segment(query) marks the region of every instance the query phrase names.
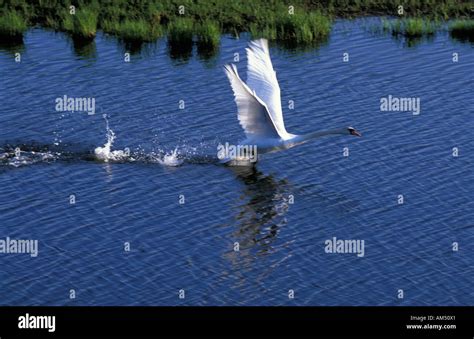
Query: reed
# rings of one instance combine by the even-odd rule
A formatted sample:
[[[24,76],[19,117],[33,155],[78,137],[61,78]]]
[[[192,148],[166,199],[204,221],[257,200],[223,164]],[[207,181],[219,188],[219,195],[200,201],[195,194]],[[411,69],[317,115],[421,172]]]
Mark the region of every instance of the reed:
[[[277,31],[277,40],[284,41],[292,40],[300,44],[307,44],[319,40],[325,39],[330,32],[331,24],[330,20],[319,12],[307,13],[288,15],[278,19],[276,23]]]
[[[291,0],[215,0],[211,1],[177,0],[158,0],[140,1],[118,0],[111,1],[81,0],[73,1],[76,6],[76,15],[68,14],[70,1],[36,1],[6,0],[0,11],[0,32],[3,36],[20,37],[26,29],[26,25],[39,25],[70,33],[82,39],[93,39],[98,28],[125,40],[140,41],[153,41],[167,32],[168,40],[171,44],[183,43],[189,46],[195,36],[199,47],[217,48],[219,41],[218,35],[224,33],[238,34],[242,32],[249,32],[254,37],[263,37],[279,42],[303,45],[325,40],[329,34],[333,17],[351,17],[365,15],[392,16],[397,14],[397,8],[399,4],[404,6],[405,16],[410,18],[391,23],[383,28],[395,35],[416,36],[433,34],[436,27],[427,21],[442,19],[463,19],[472,17],[471,2],[463,0],[401,0],[395,4],[392,0]],[[453,35],[469,33],[469,25],[457,23],[451,31]],[[294,15],[288,13],[291,5],[294,9]],[[179,6],[184,6],[184,13],[179,13]],[[423,16],[426,19],[415,19]]]
[[[419,18],[409,18],[405,19],[399,19],[390,21],[386,20],[383,21],[383,30],[389,32],[393,35],[401,35],[407,37],[419,37],[431,35],[435,33],[437,28],[439,24],[433,21],[425,19]]]
[[[98,17],[98,13],[96,9],[84,7],[85,8],[78,8],[75,15],[69,15],[73,18],[72,21],[72,33],[75,38],[87,40],[91,40],[95,37],[97,29]]]
[[[210,20],[206,20],[197,26],[195,32],[197,36],[197,44],[198,50],[203,51],[210,51],[215,50],[219,47],[221,32],[218,23]]]
[[[194,23],[192,19],[186,18],[180,18],[171,22],[168,26],[167,34],[169,42],[173,44],[192,44],[194,29]]]
[[[169,50],[169,54],[172,59],[178,59],[187,60],[192,55],[193,43],[194,21],[188,18],[178,18],[169,23],[167,30],[167,34]]]
[[[469,41],[474,42],[474,20],[457,20],[453,22],[449,25],[449,30],[451,37],[464,41]]]
[[[120,38],[126,41],[135,42],[149,42],[155,40],[163,35],[163,31],[161,27],[162,26],[154,25],[142,19],[133,21],[131,20],[125,20],[125,21],[114,26],[114,33]]]
[[[27,24],[25,20],[22,15],[21,15],[15,11],[9,11],[3,13],[0,17],[0,35],[1,39],[7,42],[19,42],[23,40],[23,35],[27,29]]]

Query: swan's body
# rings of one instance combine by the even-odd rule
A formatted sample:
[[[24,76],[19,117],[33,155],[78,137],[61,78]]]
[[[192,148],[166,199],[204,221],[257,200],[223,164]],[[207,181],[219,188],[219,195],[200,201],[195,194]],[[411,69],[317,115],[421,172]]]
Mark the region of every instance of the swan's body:
[[[270,57],[267,40],[261,39],[251,42],[246,50],[248,59],[247,78],[247,84],[240,79],[235,65],[226,65],[225,70],[233,90],[238,110],[238,119],[245,133],[246,138],[241,145],[256,145],[259,154],[278,151],[290,148],[316,138],[328,135],[361,135],[353,127],[347,127],[326,131],[322,131],[299,135],[288,133],[285,128],[281,104],[280,89]]]

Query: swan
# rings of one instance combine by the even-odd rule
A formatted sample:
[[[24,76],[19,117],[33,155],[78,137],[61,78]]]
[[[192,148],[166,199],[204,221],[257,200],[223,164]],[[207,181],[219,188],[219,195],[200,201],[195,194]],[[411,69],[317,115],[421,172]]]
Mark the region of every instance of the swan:
[[[267,39],[259,39],[250,42],[246,49],[248,62],[247,73],[247,83],[242,81],[234,64],[224,66],[225,72],[230,82],[237,108],[239,122],[244,131],[246,138],[240,145],[253,145],[257,147],[259,154],[274,152],[291,148],[316,138],[331,135],[351,135],[360,137],[361,133],[352,127],[346,127],[324,131],[320,131],[299,135],[288,133],[285,128],[281,104],[280,89],[272,64],[269,52]]]

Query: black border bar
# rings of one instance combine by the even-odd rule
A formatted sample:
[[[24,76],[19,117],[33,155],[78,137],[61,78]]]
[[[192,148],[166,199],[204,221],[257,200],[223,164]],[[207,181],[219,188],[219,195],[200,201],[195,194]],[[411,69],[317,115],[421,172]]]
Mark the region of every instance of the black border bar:
[[[156,336],[217,336],[221,337],[236,336],[275,336],[296,337],[300,336],[321,337],[407,337],[474,338],[474,307],[404,307],[400,306],[390,307],[190,307],[186,306],[168,307],[93,307],[89,306],[79,307],[15,307],[5,306],[0,308],[0,338],[21,337],[76,337],[94,336],[133,337]],[[51,333],[46,329],[18,329],[19,316],[25,316],[26,314],[40,316],[55,315],[55,332]],[[407,329],[407,325],[419,324],[423,325],[430,324],[455,324],[456,329]],[[431,320],[418,321],[413,317],[424,317]]]

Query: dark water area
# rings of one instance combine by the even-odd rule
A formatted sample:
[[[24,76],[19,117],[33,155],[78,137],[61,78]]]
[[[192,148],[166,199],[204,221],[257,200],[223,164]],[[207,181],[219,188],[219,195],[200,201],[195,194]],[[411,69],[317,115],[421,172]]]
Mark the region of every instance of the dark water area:
[[[29,30],[21,46],[0,49],[0,239],[38,239],[38,256],[0,253],[0,305],[474,305],[474,122],[473,115],[474,45],[452,40],[446,32],[439,32],[432,39],[409,43],[370,31],[371,20],[336,21],[328,42],[313,50],[293,51],[271,46],[270,51],[280,85],[286,128],[291,134],[353,126],[363,133],[363,138],[339,136],[319,139],[283,152],[264,155],[255,168],[234,168],[221,165],[216,158],[216,146],[227,141],[235,143],[244,136],[237,120],[233,94],[222,68],[239,53],[238,70],[245,81],[247,37],[223,36],[218,54],[202,58],[194,51],[186,57],[171,58],[166,41],[141,46],[132,54],[130,62],[124,62],[125,45],[100,34],[91,45],[78,45],[63,35],[40,29]],[[96,113],[55,111],[55,98],[64,97],[95,97]],[[380,111],[380,99],[388,96],[420,98],[421,112]],[[335,238],[364,240],[364,255],[327,253],[325,241]],[[130,154],[115,162],[95,159],[93,150],[111,141],[111,130],[116,134],[110,149]],[[14,53],[20,49],[21,63],[14,62]],[[179,290],[185,290],[185,299],[179,299]],[[295,292],[294,300],[288,297],[289,289]],[[453,53],[458,53],[459,62],[453,62]],[[347,51],[350,62],[342,62]]]

